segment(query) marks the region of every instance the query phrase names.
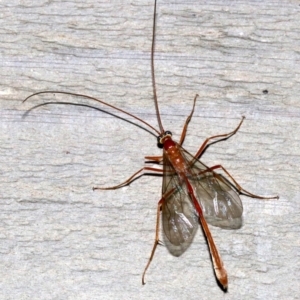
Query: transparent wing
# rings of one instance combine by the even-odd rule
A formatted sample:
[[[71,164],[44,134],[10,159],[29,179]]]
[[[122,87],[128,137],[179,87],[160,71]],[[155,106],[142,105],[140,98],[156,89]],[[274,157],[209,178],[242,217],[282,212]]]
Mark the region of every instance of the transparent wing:
[[[202,209],[205,218],[208,223],[214,226],[217,226],[226,229],[236,229],[242,227],[242,219],[243,207],[239,195],[225,177],[212,171],[189,153],[178,145],[185,160],[188,165],[189,179],[194,188],[197,199]]]
[[[185,184],[181,182],[179,177],[166,157],[164,155],[163,161],[164,165],[163,184],[162,193],[165,198],[162,208],[162,222],[165,235],[168,240],[164,240],[169,251],[174,255],[179,256],[188,248],[192,241],[199,226],[199,222],[197,214],[188,194]]]
[[[201,207],[205,219],[209,224],[226,229],[236,229],[241,227],[242,223],[242,216],[243,208],[242,203],[238,194],[233,187],[225,177],[212,171],[177,144],[178,147],[185,161],[186,167],[186,176],[193,187],[197,199]],[[162,220],[164,232],[168,240],[166,244],[169,251],[175,255],[180,255],[186,250],[192,241],[199,225],[199,220],[198,215],[187,191],[186,185],[176,172],[166,156],[164,154],[163,161],[164,168],[162,193],[165,199],[162,208]]]

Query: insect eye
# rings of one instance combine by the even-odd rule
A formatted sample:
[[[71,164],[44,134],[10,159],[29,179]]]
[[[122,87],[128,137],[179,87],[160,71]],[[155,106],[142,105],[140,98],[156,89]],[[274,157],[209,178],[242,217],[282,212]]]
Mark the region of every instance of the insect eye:
[[[162,138],[163,137],[159,136],[157,138],[157,144],[158,148],[162,149],[163,147]]]
[[[172,133],[169,131],[165,131],[164,133],[157,137],[157,144],[159,148],[163,148],[163,141],[166,136],[172,136]]]

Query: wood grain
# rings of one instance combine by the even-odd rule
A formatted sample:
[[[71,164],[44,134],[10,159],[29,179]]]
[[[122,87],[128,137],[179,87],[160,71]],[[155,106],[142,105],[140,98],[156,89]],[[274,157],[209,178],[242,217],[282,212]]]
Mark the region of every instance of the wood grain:
[[[155,61],[158,93],[164,126],[179,138],[185,118],[189,114],[195,93],[200,96],[185,144],[187,150],[194,154],[206,137],[234,130],[243,115],[247,117],[240,131],[228,141],[212,145],[201,159],[208,165],[223,164],[244,188],[261,195],[280,194],[280,200],[264,201],[242,197],[244,205],[244,224],[240,230],[228,231],[210,227],[229,275],[229,291],[225,295],[216,284],[206,243],[200,230],[190,249],[180,258],[172,257],[163,246],[159,248],[146,276],[147,285],[141,286],[141,275],[150,253],[154,237],[156,203],[160,198],[161,178],[144,176],[128,187],[115,191],[93,192],[92,187],[98,185],[115,185],[126,179],[142,166],[146,155],[160,155],[155,138],[140,128],[95,109],[66,105],[48,105],[28,112],[34,105],[50,101],[66,101],[94,105],[89,101],[57,95],[38,97],[22,105],[22,100],[31,93],[51,89],[92,95],[131,112],[156,126],[152,95],[150,59],[153,1],[60,1],[1,1],[1,7],[0,130],[0,173],[1,299],[267,299],[298,299],[300,195],[299,184],[300,78],[299,73],[300,51],[299,32],[300,24],[299,1],[159,1]]]

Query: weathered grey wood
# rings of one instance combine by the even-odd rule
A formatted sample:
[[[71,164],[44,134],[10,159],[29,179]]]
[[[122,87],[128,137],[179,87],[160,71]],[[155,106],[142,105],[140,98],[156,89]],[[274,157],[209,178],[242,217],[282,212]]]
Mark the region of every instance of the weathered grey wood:
[[[92,192],[93,185],[116,185],[141,167],[144,155],[159,155],[155,138],[145,131],[110,115],[91,109],[75,106],[46,106],[32,111],[24,118],[28,109],[47,100],[69,101],[94,105],[90,101],[62,96],[38,97],[24,104],[20,102],[32,92],[50,89],[78,92],[96,96],[110,103],[129,111],[156,126],[152,95],[150,59],[153,1],[13,1],[1,1],[0,136],[0,188],[0,234],[1,238],[0,255],[0,299],[299,299],[299,156],[300,104],[299,49],[300,8],[298,1],[159,1],[155,60],[158,93],[164,126],[179,138],[184,120],[190,111],[194,94],[200,95],[184,147],[193,154],[207,136],[230,131],[237,125],[242,115],[247,116],[241,130],[229,140],[210,147],[201,160],[209,165],[223,164],[241,185],[254,193],[265,195],[280,194],[280,200],[264,201],[242,197],[244,205],[244,225],[240,230],[228,231],[210,227],[229,274],[229,291],[225,296],[216,284],[207,248],[200,230],[190,249],[180,258],[172,257],[163,246],[159,248],[146,276],[147,285],[141,286],[141,275],[150,253],[154,236],[156,204],[160,197],[161,179],[153,177],[142,177],[130,186],[116,191]]]

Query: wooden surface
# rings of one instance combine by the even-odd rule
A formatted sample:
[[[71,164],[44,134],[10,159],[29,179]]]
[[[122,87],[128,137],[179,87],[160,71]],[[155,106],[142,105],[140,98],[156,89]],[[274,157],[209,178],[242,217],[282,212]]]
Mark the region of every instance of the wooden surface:
[[[213,145],[202,157],[203,162],[211,166],[219,163],[226,167],[243,187],[259,195],[280,195],[280,199],[265,201],[243,197],[244,220],[242,229],[231,231],[210,227],[229,274],[229,290],[225,295],[216,284],[206,244],[200,229],[190,249],[178,258],[171,256],[163,245],[159,248],[146,276],[146,286],[141,286],[141,276],[150,253],[154,237],[156,204],[160,198],[161,178],[144,176],[126,188],[114,191],[93,192],[92,187],[98,185],[106,186],[120,183],[144,165],[144,155],[160,155],[155,138],[144,130],[95,109],[68,105],[49,105],[26,112],[35,105],[49,101],[66,101],[101,106],[82,99],[56,95],[37,97],[22,105],[22,100],[31,93],[49,89],[78,92],[95,96],[132,113],[157,126],[152,98],[150,59],[153,1],[135,1],[13,1],[1,1],[0,136],[0,206],[0,299],[299,299],[299,215],[300,198],[299,180],[300,80],[299,70],[300,54],[300,1],[197,1],[159,1],[155,60],[158,93],[164,126],[178,139],[196,93],[200,96],[185,144],[187,150],[194,154],[206,137],[234,130],[243,115],[247,117],[240,131],[230,140]]]

